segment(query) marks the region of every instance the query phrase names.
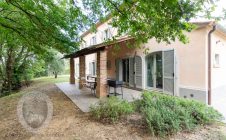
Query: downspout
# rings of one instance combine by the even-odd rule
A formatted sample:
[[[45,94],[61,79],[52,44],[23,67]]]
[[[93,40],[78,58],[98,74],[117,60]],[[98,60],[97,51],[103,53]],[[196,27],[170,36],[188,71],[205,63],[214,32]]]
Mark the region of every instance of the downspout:
[[[208,105],[211,105],[211,96],[212,92],[211,94],[212,86],[212,82],[211,84],[212,78],[212,69],[211,71],[212,65],[212,57],[211,53],[212,55],[211,42],[212,44],[211,38],[211,34],[216,30],[216,26],[214,23],[212,30],[209,31],[208,36]]]

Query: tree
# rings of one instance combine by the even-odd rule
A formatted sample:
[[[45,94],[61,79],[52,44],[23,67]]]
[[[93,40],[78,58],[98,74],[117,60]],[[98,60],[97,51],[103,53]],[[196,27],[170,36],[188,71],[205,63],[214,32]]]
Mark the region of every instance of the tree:
[[[86,16],[83,15],[79,8],[72,4],[66,0],[51,1],[49,0],[25,0],[21,1],[15,0],[2,0],[0,3],[0,32],[9,32],[14,33],[15,37],[16,38],[22,41],[30,46],[35,46],[33,49],[37,51],[46,50],[43,47],[55,48],[56,49],[63,52],[70,52],[75,50],[80,42],[75,42],[78,37],[79,32],[83,26],[86,21]]]
[[[43,61],[55,55],[48,51],[54,49],[63,53],[69,53],[77,50],[80,43],[79,34],[86,28],[91,26],[98,20],[106,20],[105,16],[109,14],[112,19],[112,26],[118,28],[118,36],[124,33],[126,33],[134,38],[137,43],[143,43],[152,38],[156,38],[157,41],[164,41],[168,43],[178,38],[182,42],[186,43],[187,39],[183,32],[184,31],[190,31],[195,27],[188,23],[189,19],[196,17],[197,13],[204,12],[206,4],[210,0],[83,0],[83,6],[81,7],[78,3],[73,0],[22,0],[1,0],[0,3],[0,82],[2,86],[2,91],[9,93],[14,88],[20,87],[21,81],[28,79],[30,73],[42,72],[48,63]],[[54,58],[53,66],[55,70],[61,67],[61,61],[57,61],[58,58]],[[213,7],[211,4],[204,14],[209,17]],[[39,67],[37,72],[34,67]],[[87,10],[83,12],[83,7]],[[56,71],[54,72],[57,74],[60,72]]]
[[[55,51],[56,52],[52,51],[53,54],[51,58],[49,58],[48,63],[48,67],[49,71],[53,73],[55,77],[56,79],[58,75],[58,74],[64,71],[65,66],[64,61],[62,58],[63,56]]]
[[[20,87],[23,80],[27,81],[37,70],[31,68],[38,65],[41,72],[42,70],[42,64],[40,59],[45,60],[47,50],[54,48],[55,49],[63,53],[71,52],[76,50],[79,43],[77,40],[79,32],[83,26],[87,19],[83,14],[80,9],[67,0],[49,1],[51,0],[25,0],[21,1],[15,0],[2,0],[0,3],[0,78],[0,86],[2,95],[7,95],[12,90]]]
[[[118,28],[118,36],[123,35],[121,34],[126,33],[135,39],[137,43],[142,43],[146,42],[151,38],[155,38],[159,42],[163,41],[169,43],[178,39],[184,43],[189,42],[185,35],[183,31],[190,31],[195,28],[194,25],[190,24],[188,21],[193,18],[197,18],[197,16],[203,16],[201,17],[211,18],[211,12],[214,10],[215,6],[213,2],[215,0],[83,0],[83,6],[88,9],[89,14],[94,20],[98,19],[102,19],[104,22],[108,17],[112,18],[112,26]],[[104,17],[108,14],[107,18]],[[203,12],[203,15],[199,14]]]

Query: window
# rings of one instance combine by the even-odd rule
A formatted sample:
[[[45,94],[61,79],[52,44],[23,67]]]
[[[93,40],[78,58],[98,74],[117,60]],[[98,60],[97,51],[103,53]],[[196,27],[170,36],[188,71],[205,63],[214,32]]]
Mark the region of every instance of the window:
[[[85,42],[84,41],[81,45],[81,49],[83,49],[83,48],[87,47],[87,43]]]
[[[219,54],[215,54],[214,61],[214,67],[220,67],[220,55]]]
[[[107,40],[107,39],[111,38],[111,31],[109,27],[108,29],[104,30],[103,33],[103,41]]]
[[[90,45],[95,45],[96,43],[96,36],[93,36],[90,41]]]
[[[89,74],[92,75],[96,75],[96,62],[90,62],[89,65]]]

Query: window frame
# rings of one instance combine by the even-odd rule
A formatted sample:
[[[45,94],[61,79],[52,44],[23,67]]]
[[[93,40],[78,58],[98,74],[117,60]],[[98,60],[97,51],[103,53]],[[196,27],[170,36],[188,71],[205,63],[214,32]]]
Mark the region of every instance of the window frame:
[[[90,39],[90,45],[96,45],[97,43],[96,39],[96,35],[94,36]]]
[[[111,38],[112,37],[111,32],[111,28],[108,28],[104,30],[103,33],[103,41],[105,41]]]
[[[219,53],[215,53],[214,56],[214,68],[220,68],[220,54]]]

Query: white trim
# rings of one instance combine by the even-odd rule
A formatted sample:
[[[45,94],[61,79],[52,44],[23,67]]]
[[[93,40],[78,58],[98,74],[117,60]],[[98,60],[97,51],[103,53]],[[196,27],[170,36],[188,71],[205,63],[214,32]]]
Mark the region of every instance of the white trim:
[[[176,51],[177,50],[173,49],[174,53],[174,95],[173,93],[174,96],[177,95],[177,90],[176,92],[177,86],[177,84],[176,81],[177,83],[176,78],[177,77],[176,74],[177,70],[176,69]]]
[[[148,87],[144,89],[146,90],[150,90],[154,91],[163,92],[163,89],[151,87]]]
[[[178,96],[179,96],[179,85],[178,87],[179,83],[179,79],[180,81],[179,74],[179,59],[177,59],[177,53],[176,49],[174,49],[174,53],[175,63],[174,61],[175,65],[175,75],[174,73],[175,79],[175,95]]]

